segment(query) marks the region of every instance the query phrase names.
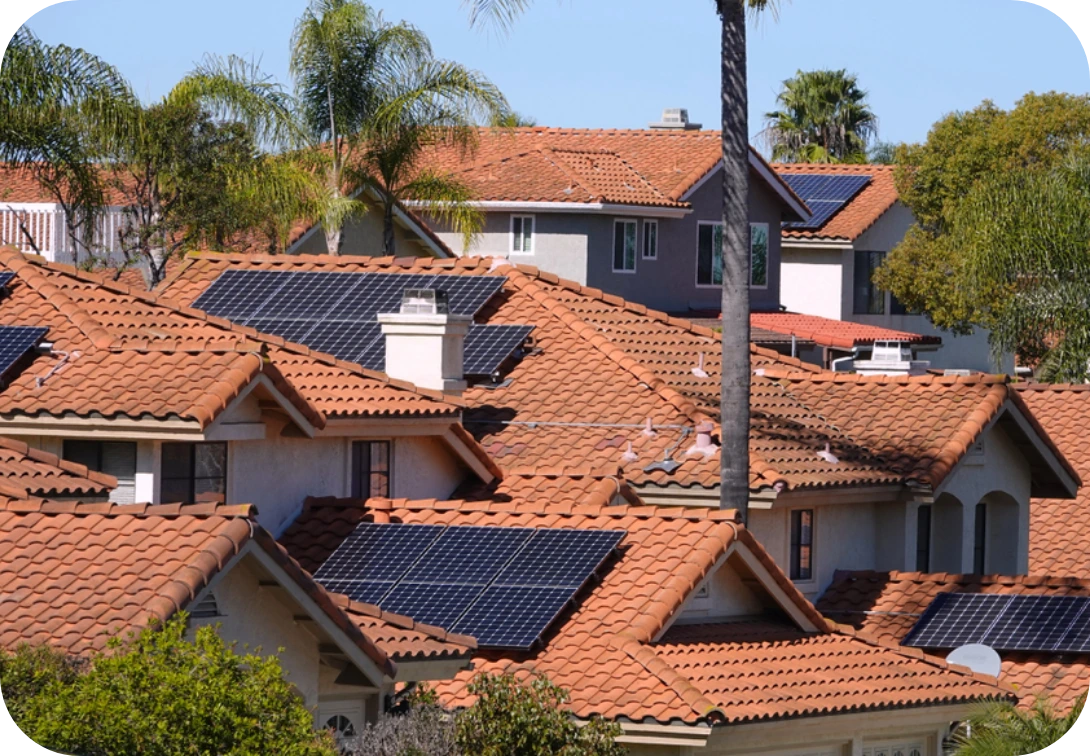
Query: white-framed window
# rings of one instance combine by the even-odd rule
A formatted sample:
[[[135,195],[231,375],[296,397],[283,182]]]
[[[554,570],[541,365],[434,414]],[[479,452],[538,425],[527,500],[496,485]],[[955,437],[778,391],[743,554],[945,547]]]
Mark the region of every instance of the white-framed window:
[[[717,287],[722,285],[722,260],[723,226],[720,222],[700,221],[698,225],[697,254],[697,279],[696,283],[698,287]],[[769,226],[765,223],[750,223],[750,288],[767,288],[769,275]]]
[[[657,259],[658,237],[658,220],[644,220],[643,225],[643,240],[642,257],[645,259]]]
[[[361,440],[351,442],[351,495],[353,499],[364,500],[376,497],[381,498],[389,498],[391,494],[391,463],[392,451],[390,441]]]
[[[534,243],[535,215],[511,215],[511,254],[530,255],[534,253]]]
[[[617,219],[614,223],[613,256],[613,272],[632,273],[636,272],[636,263],[638,236],[636,220],[622,219]]]
[[[92,470],[108,474],[117,478],[118,486],[110,493],[109,500],[117,504],[135,504],[135,480],[137,464],[137,444],[132,442],[109,442],[89,440],[64,440],[62,454],[63,459],[84,465]]]
[[[927,752],[923,738],[915,741],[909,740],[902,742],[884,743],[865,746],[863,750],[863,756],[926,756]]]

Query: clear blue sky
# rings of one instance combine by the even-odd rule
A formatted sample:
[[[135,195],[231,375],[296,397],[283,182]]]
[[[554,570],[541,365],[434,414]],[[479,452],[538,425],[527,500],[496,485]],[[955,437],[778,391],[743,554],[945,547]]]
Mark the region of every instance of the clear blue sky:
[[[766,17],[750,30],[751,131],[758,132],[762,114],[773,107],[780,82],[799,69],[842,67],[858,74],[880,119],[880,138],[890,141],[922,141],[933,121],[954,110],[971,108],[987,97],[1008,108],[1027,90],[1090,92],[1090,68],[1078,39],[1063,21],[1041,7],[1012,0],[784,0],[778,20]],[[640,127],[656,119],[663,107],[688,107],[692,119],[713,127],[718,121],[718,24],[711,0],[539,0],[506,38],[470,29],[460,0],[374,1],[393,20],[405,19],[429,34],[437,54],[481,70],[498,84],[517,110],[545,125],[587,127]],[[29,20],[30,27],[45,40],[84,47],[117,65],[145,99],[165,93],[205,52],[258,56],[266,70],[287,82],[288,42],[292,26],[306,0],[79,0],[49,7]]]

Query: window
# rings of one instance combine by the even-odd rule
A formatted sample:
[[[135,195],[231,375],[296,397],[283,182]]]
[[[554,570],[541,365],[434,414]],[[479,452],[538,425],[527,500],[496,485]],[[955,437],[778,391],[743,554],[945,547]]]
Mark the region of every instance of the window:
[[[906,305],[901,302],[891,293],[890,296],[890,311],[891,315],[904,315],[917,314],[909,311]]]
[[[643,228],[643,248],[642,255],[644,259],[657,259],[658,222],[653,220],[645,220]]]
[[[117,478],[118,486],[110,495],[110,502],[121,504],[131,504],[135,502],[136,444],[131,442],[107,442],[83,440],[64,440],[62,453],[63,459],[83,465],[94,471],[105,473]]]
[[[619,220],[614,222],[614,237],[613,272],[636,272],[637,223],[633,220]]]
[[[919,505],[917,512],[917,534],[916,557],[916,571],[925,573],[930,572],[931,513],[931,505]]]
[[[697,286],[722,286],[722,262],[723,228],[720,223],[701,223],[698,228],[697,273]],[[767,224],[755,223],[750,225],[750,286],[761,288],[768,286],[769,229]]]
[[[535,220],[534,216],[513,215],[511,219],[511,254],[533,254],[534,228]]]
[[[975,517],[973,566],[975,574],[981,575],[985,574],[986,564],[986,556],[987,508],[985,502],[976,504]]]
[[[227,443],[162,443],[160,502],[166,503],[179,502],[226,502],[227,464]]]
[[[883,263],[885,252],[856,251],[854,265],[854,295],[853,310],[854,314],[885,314],[885,292],[879,290],[872,280],[874,271]]]
[[[769,228],[767,224],[755,223],[750,225],[750,261],[751,265],[750,276],[750,285],[759,288],[768,287]]]
[[[813,510],[795,510],[790,513],[791,523],[790,554],[790,576],[792,580],[806,581],[813,579],[813,564],[812,560],[813,538]]]
[[[366,499],[374,497],[386,498],[390,496],[390,441],[354,441],[352,445],[352,497],[356,499]]]

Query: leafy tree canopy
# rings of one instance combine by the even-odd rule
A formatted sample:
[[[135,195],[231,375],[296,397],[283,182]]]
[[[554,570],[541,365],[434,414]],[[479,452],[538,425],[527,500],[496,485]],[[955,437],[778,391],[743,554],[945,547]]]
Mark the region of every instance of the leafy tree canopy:
[[[1078,190],[1076,164],[1090,156],[1090,97],[1058,93],[1030,94],[1007,112],[988,102],[969,112],[951,114],[934,125],[925,144],[903,145],[897,149],[895,178],[900,198],[914,214],[917,222],[875,275],[876,284],[893,292],[908,308],[926,313],[935,324],[958,333],[970,333],[974,327],[996,328],[1004,324],[1005,333],[993,338],[994,351],[1011,350],[1030,360],[1041,356],[1068,325],[1048,299],[1026,299],[1047,277],[1041,275],[1086,253],[1087,246],[1081,238],[1083,193]],[[1011,297],[1015,290],[1021,292],[1020,305],[1036,302],[1035,314],[1016,319]],[[1025,243],[1025,248],[1016,255],[1014,245]],[[1000,264],[1021,266],[1000,270]]]
[[[20,728],[34,741],[53,750],[90,756],[121,754],[157,756],[280,754],[287,756],[335,756],[330,735],[314,731],[313,717],[284,677],[278,659],[254,653],[238,654],[208,626],[197,628],[193,642],[185,638],[185,615],[179,615],[161,628],[149,628],[124,640],[113,639],[106,652],[91,658],[81,673],[62,655],[46,649],[23,647],[12,653],[0,652],[0,679],[6,704]]]
[[[1010,703],[999,703],[988,705],[970,718],[967,729],[963,729],[956,739],[953,756],[1018,756],[1035,753],[1043,750],[1063,737],[1077,720],[1084,706],[1086,694],[1082,695],[1070,712],[1059,716],[1045,698],[1038,699],[1030,710],[1021,709]]]

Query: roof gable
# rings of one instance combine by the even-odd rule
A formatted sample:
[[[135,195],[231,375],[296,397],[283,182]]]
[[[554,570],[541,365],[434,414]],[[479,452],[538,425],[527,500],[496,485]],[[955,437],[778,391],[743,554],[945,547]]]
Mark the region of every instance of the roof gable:
[[[894,179],[894,167],[885,165],[805,164],[775,163],[771,165],[778,175],[804,174],[823,175],[871,175],[871,182],[851,199],[819,229],[784,228],[783,233],[784,240],[833,240],[854,241],[875,224],[898,200]]]

